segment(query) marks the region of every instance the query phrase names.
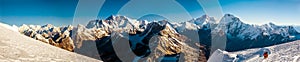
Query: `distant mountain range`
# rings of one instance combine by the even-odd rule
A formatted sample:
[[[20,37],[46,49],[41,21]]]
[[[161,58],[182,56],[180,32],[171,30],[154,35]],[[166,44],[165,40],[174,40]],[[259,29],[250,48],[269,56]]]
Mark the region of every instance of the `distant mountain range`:
[[[1,47],[0,54],[0,62],[45,62],[49,61],[66,62],[103,62],[96,59],[91,58],[86,56],[70,52],[66,50],[61,49],[39,41],[28,37],[18,32],[18,31],[16,28],[16,26],[13,27],[6,24],[0,23],[0,49]]]
[[[209,15],[204,15],[198,18],[183,22],[168,22],[167,20],[155,21],[148,22],[150,21],[132,19],[125,16],[111,16],[104,20],[94,20],[90,21],[87,25],[79,25],[76,27],[71,26],[61,27],[55,27],[50,25],[40,26],[29,25],[24,25],[18,28],[20,32],[28,36],[59,47],[71,51],[79,51],[79,53],[95,58],[99,59],[99,55],[103,61],[121,61],[123,57],[129,58],[128,62],[129,61],[177,61],[182,59],[186,61],[206,61],[210,54],[212,41],[215,40],[213,35],[218,35],[222,36],[219,42],[226,43],[225,51],[237,51],[252,48],[256,48],[269,46],[283,43],[293,41],[299,39],[299,32],[296,31],[294,27],[290,26],[278,26],[272,23],[261,25],[255,25],[247,24],[243,22],[238,18],[233,15],[229,14],[225,14],[222,19],[218,22],[212,17],[207,16]],[[123,48],[125,49],[121,51],[114,50],[113,45],[126,44],[128,43],[130,49]],[[125,55],[121,57],[115,53],[121,52],[123,54],[131,54],[127,51],[131,51],[138,56],[131,57]],[[86,46],[94,47],[98,50],[95,52],[88,52],[84,51]],[[183,57],[178,55],[184,55]]]

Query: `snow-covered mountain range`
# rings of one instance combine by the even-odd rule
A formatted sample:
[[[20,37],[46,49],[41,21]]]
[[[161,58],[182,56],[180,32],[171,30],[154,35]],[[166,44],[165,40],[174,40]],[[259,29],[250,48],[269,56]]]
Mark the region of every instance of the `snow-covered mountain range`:
[[[228,42],[226,48],[227,51],[233,51],[250,48],[263,47],[286,42],[298,39],[295,37],[300,34],[291,26],[278,26],[272,23],[267,24],[259,26],[260,25],[252,25],[244,23],[238,18],[233,16],[234,15],[226,14],[222,19],[220,24],[225,24],[226,28],[225,30],[224,30],[226,34],[228,39],[227,42]],[[242,46],[239,48],[237,48],[237,46]],[[230,49],[233,48],[235,49]]]
[[[22,26],[18,28],[18,29],[20,33],[35,39],[58,47],[65,49],[69,51],[74,51],[75,45],[74,47],[73,40],[71,38],[71,30],[73,30],[73,26],[69,26],[71,25],[64,27],[56,27],[50,24],[44,25],[45,26],[33,25],[27,25],[23,24]]]
[[[164,59],[159,60],[159,58],[163,58],[166,56],[172,56],[168,58],[176,58],[178,54],[183,54],[188,55],[182,58],[186,61],[206,61],[206,56],[205,58],[204,53],[198,46],[197,48],[195,44],[193,45],[188,45],[188,38],[178,33],[169,22],[164,20],[162,21],[149,22],[145,21],[137,21],[133,19],[128,18],[124,16],[112,16],[104,20],[95,20],[90,22],[86,27],[87,28],[82,27],[78,30],[93,29],[99,29],[100,31],[104,31],[103,35],[105,35],[106,36],[99,37],[95,35],[90,35],[91,33],[87,35],[76,35],[79,37],[76,39],[80,39],[80,37],[95,37],[98,39],[84,39],[87,40],[95,40],[98,50],[98,52],[103,60],[104,61],[121,61],[121,58],[124,57],[130,61],[176,61],[179,59],[172,60]],[[126,49],[124,50],[117,50],[119,51],[114,50],[113,45],[118,45],[119,44],[125,45],[124,47],[128,44],[129,48],[122,48],[122,49]],[[131,54],[126,51],[131,51],[132,49],[133,53],[137,55],[133,57],[127,55],[119,57],[116,53],[119,52],[124,52],[121,54]],[[82,33],[81,31],[77,31],[77,33]],[[108,35],[104,34],[105,33],[109,33]],[[143,58],[143,57],[147,57],[148,58]],[[113,53],[110,52],[115,52]],[[138,59],[135,58],[140,58]]]
[[[78,54],[67,51],[50,45],[34,39],[28,37],[18,32],[18,28],[15,26],[10,26],[6,24],[0,23],[0,62],[46,62],[50,61],[59,62],[102,62],[102,61]]]
[[[178,58],[174,60],[177,61],[182,58],[186,61],[206,61],[210,54],[211,50],[212,34],[225,34],[226,40],[220,41],[218,42],[225,42],[226,46],[225,51],[237,51],[252,48],[257,48],[270,46],[292,41],[299,39],[299,33],[291,26],[278,26],[272,23],[267,24],[263,25],[255,25],[247,24],[243,22],[238,18],[233,15],[229,14],[225,14],[222,19],[218,22],[212,17],[205,15],[188,21],[178,22],[169,22],[166,20],[149,22],[144,20],[140,20],[132,19],[128,17],[119,15],[115,16],[113,15],[104,20],[94,20],[90,21],[87,25],[68,26],[64,27],[55,27],[47,25],[43,26],[25,25],[19,27],[19,31],[24,34],[28,36],[47,43],[51,43],[49,39],[52,39],[52,44],[57,46],[71,51],[75,49],[75,50],[81,51],[86,46],[94,47],[98,52],[81,53],[88,56],[96,57],[100,56],[103,61],[121,61],[123,57],[120,57],[116,54],[121,51],[116,51],[112,46],[119,44],[125,44],[129,43],[129,49],[124,48],[123,54],[131,54],[125,51],[133,51],[136,56],[134,57],[126,57],[131,59],[129,61],[143,61],[147,60],[160,61],[159,58],[167,58],[165,59],[160,59],[163,61],[175,61],[173,60],[168,60],[171,58]],[[66,39],[71,39],[73,40],[63,41]],[[181,55],[186,55],[183,57],[177,55]],[[96,56],[94,54],[100,54]],[[155,54],[151,53],[155,52]]]

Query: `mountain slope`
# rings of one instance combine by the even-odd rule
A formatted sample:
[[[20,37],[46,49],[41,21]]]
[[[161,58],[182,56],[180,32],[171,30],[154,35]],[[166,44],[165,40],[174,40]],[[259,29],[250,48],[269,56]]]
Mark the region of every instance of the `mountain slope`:
[[[187,38],[193,42],[190,43],[199,43],[199,41],[202,46],[205,46],[205,50],[206,57],[209,57],[211,53],[210,53],[212,48],[212,53],[215,49],[211,46],[219,46],[217,45],[212,45],[212,43],[217,44],[225,44],[220,48],[225,48],[226,51],[237,51],[252,48],[257,48],[269,46],[293,41],[299,39],[300,39],[299,37],[300,33],[295,30],[294,27],[290,26],[278,26],[272,23],[267,24],[263,25],[253,25],[242,22],[239,18],[234,16],[234,15],[229,14],[225,14],[222,18],[219,23],[215,22],[214,18],[207,15],[204,15],[198,18],[183,22],[177,23],[172,23],[172,25],[176,30],[179,33],[187,37],[189,37]],[[220,34],[220,32],[224,32],[225,36],[221,36],[215,37],[215,36]],[[218,39],[224,39],[222,40],[216,40]]]
[[[248,62],[272,62],[276,61],[283,62],[281,61],[288,62],[299,62],[300,60],[300,44],[300,40],[296,40],[298,41],[294,41],[282,44],[272,46],[261,48],[248,49],[240,51],[232,52],[228,52],[220,50],[215,51],[212,56],[214,56],[209,59],[209,61],[213,62],[216,61],[235,62],[239,62],[243,61]],[[263,54],[264,52],[268,52],[268,58],[264,59]]]
[[[199,41],[201,45],[202,43],[208,49],[210,48],[212,40],[212,35],[216,34],[220,31],[224,32],[225,35],[227,40],[223,40],[222,42],[226,42],[226,50],[229,51],[236,51],[251,48],[264,47],[274,45],[300,39],[296,37],[300,35],[300,33],[295,30],[294,27],[290,26],[278,26],[272,23],[267,24],[263,25],[253,25],[242,22],[239,18],[234,16],[234,15],[229,14],[225,14],[219,23],[214,22],[214,21],[213,17],[210,17],[206,15],[203,15],[202,17],[188,21],[179,23],[173,23],[173,25],[178,32],[186,36],[191,40],[194,41]]]
[[[50,38],[57,39],[65,38],[71,36],[73,41],[74,41],[74,45],[67,42],[66,45],[71,45],[69,51],[73,51],[75,48],[75,52],[91,57],[98,59],[102,59],[104,61],[120,61],[122,57],[118,57],[117,52],[125,52],[120,55],[127,54],[123,57],[128,58],[132,61],[143,61],[146,59],[143,57],[151,56],[146,60],[160,61],[158,60],[176,61],[183,58],[188,61],[194,61],[199,60],[206,61],[213,51],[217,50],[216,48],[220,47],[224,47],[226,51],[238,51],[251,48],[259,48],[293,41],[299,39],[299,33],[291,26],[278,26],[272,23],[267,24],[263,25],[253,25],[242,22],[239,18],[233,15],[229,14],[225,14],[219,23],[212,17],[205,15],[201,17],[187,21],[178,23],[177,22],[171,23],[165,20],[149,22],[145,21],[140,21],[123,16],[118,15],[117,17],[113,15],[104,20],[94,20],[90,21],[87,25],[79,25],[73,29],[69,29],[65,27],[59,27],[51,29],[46,28],[35,27],[28,30],[18,30],[22,33],[28,36],[39,40],[39,37],[32,35],[32,32],[40,34],[45,32],[51,35],[54,33],[54,37],[50,36]],[[129,43],[128,48],[120,49],[124,51],[118,51],[114,45],[120,44],[121,45],[125,45]],[[136,57],[127,57],[128,51],[131,51],[138,56]],[[148,55],[152,52],[151,49],[155,52],[154,56]],[[211,45],[214,43],[225,44],[227,45]],[[59,43],[62,41],[58,40],[54,43]],[[180,55],[186,55],[184,56],[178,56]],[[190,53],[186,52],[193,51]],[[49,37],[44,37],[48,39]],[[205,57],[202,55],[205,54]],[[194,59],[199,58],[201,59]]]
[[[6,25],[1,23],[0,24],[0,60],[1,62],[12,61],[12,62],[19,61],[31,62],[34,61],[83,61],[94,62],[98,62],[98,60],[86,57],[75,53],[69,52],[67,51],[44,43],[30,38],[19,33],[19,32],[10,29],[14,27],[3,26]]]
[[[85,40],[92,40],[96,41],[97,49],[98,47],[98,52],[103,61],[121,61],[123,57],[124,59],[128,61],[178,61],[179,59],[179,55],[185,55],[180,58],[186,61],[206,61],[206,59],[204,55],[204,52],[200,49],[200,45],[196,46],[195,44],[186,44],[189,43],[189,42],[186,37],[179,34],[168,21],[162,20],[164,21],[158,21],[147,23],[149,22],[142,21],[138,21],[128,18],[124,16],[112,16],[104,20],[98,20],[90,21],[86,28],[85,28],[80,25],[79,31],[76,32],[82,35],[76,35],[76,39],[82,39],[84,44]],[[134,57],[130,56],[130,52],[127,51],[132,51],[134,55],[137,55]],[[121,48],[119,49],[114,49],[116,48]],[[170,59],[165,59],[167,58],[172,58]],[[114,46],[114,45],[118,45],[118,46]],[[123,46],[121,47],[117,47],[119,46]],[[120,54],[121,56],[117,55]],[[85,33],[87,34],[82,34]],[[127,47],[129,48],[124,48]]]
[[[225,31],[227,37],[227,41],[226,50],[229,51],[236,51],[244,49],[251,48],[264,47],[278,44],[296,40],[295,36],[300,34],[291,26],[278,26],[272,23],[267,24],[259,26],[260,25],[253,25],[244,23],[238,18],[230,14],[225,14],[221,21],[217,27],[224,25],[226,28],[222,31]]]
[[[73,40],[71,39],[71,35],[73,28],[73,26],[69,25],[70,26],[60,27],[56,27],[50,24],[44,25],[43,26],[37,25],[27,25],[23,24],[23,25],[18,28],[18,29],[20,33],[25,35],[27,36],[43,42],[46,43],[50,44],[54,46],[56,46],[69,51],[74,51],[75,45],[74,47]]]

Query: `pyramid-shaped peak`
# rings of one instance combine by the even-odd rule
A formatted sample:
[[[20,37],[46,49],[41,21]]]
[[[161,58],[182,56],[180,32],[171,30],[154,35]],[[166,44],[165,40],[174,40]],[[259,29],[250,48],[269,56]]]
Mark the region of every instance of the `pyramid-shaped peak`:
[[[221,20],[220,23],[223,24],[223,23],[226,24],[234,22],[235,23],[243,23],[239,18],[234,16],[235,15],[229,14],[225,14]]]

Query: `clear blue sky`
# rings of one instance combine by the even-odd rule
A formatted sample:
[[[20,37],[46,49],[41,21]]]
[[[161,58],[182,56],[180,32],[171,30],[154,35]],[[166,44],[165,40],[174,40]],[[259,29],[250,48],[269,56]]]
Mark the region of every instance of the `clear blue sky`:
[[[36,24],[41,25],[50,23],[56,25],[67,25],[72,24],[74,14],[78,1],[79,0],[0,0],[0,22],[11,24],[19,25],[24,24]],[[276,24],[285,25],[300,25],[300,0],[218,0],[223,10],[223,13],[228,13],[233,14],[241,18],[244,22],[252,24],[262,24],[272,22]],[[128,0],[106,0],[103,6],[100,11],[98,18],[103,19],[111,15],[116,15],[121,8],[130,1]],[[196,0],[176,0],[179,4],[183,6],[193,18],[199,17],[205,14],[201,7]],[[182,13],[174,9],[152,9],[155,10],[173,10],[170,12],[160,12],[163,14],[179,14]],[[158,5],[164,5],[163,3],[154,4],[154,7],[162,7]],[[126,16],[136,18],[134,17],[135,13],[130,13],[131,15],[126,14]],[[169,4],[164,4],[167,5]],[[123,14],[118,14],[121,15]]]

